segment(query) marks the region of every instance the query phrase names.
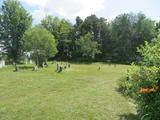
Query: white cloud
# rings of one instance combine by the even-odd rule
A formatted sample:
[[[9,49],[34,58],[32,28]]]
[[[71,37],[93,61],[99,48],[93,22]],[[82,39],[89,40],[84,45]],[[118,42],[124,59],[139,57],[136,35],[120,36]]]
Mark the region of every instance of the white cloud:
[[[160,7],[158,6],[160,2],[159,0],[105,0],[105,10],[101,11],[100,16],[102,16],[109,19],[109,20],[113,20],[116,16],[120,14],[133,12],[134,13],[142,12],[143,13],[147,16],[153,19],[153,20],[157,20],[159,19],[160,21],[160,13],[156,11],[159,11],[160,9]]]
[[[84,18],[89,15],[94,14],[95,14],[103,9],[104,9],[104,1],[106,0],[20,0],[20,1],[29,5],[30,6],[37,6],[38,8],[38,10],[35,10],[33,13],[33,18],[37,20],[34,21],[38,21],[48,13],[48,10],[51,13],[55,13],[66,18],[72,19],[76,17],[76,16],[80,16],[80,17]]]
[[[159,6],[158,6],[160,2],[157,0],[132,0],[134,1],[126,0],[19,0],[22,2],[26,5],[27,4],[29,8],[35,9],[32,12],[35,23],[39,22],[42,18],[49,14],[53,14],[57,16],[66,18],[71,20],[75,19],[76,16],[79,16],[83,18],[83,19],[87,16],[92,15],[90,14],[95,14],[99,17],[101,16],[107,18],[109,21],[114,19],[117,15],[124,13],[132,12],[136,13],[138,12],[142,12],[153,19],[160,20],[160,13],[156,11],[158,11],[160,10]],[[144,4],[145,2],[145,6]]]
[[[69,17],[72,18],[78,16],[78,15],[82,17],[83,18],[84,18],[88,15],[93,14],[103,9],[104,7],[104,0],[65,0],[61,1],[53,0],[48,0],[47,7],[48,5],[49,10],[52,10],[65,17]]]
[[[32,14],[33,20],[34,18],[34,23],[39,23],[42,19],[46,17],[46,15],[52,14],[51,13],[44,11],[46,10],[40,9],[38,10],[34,10]]]
[[[46,5],[46,1],[48,0],[21,0],[19,1],[24,2],[31,6],[38,5],[36,6],[41,6],[42,7]]]

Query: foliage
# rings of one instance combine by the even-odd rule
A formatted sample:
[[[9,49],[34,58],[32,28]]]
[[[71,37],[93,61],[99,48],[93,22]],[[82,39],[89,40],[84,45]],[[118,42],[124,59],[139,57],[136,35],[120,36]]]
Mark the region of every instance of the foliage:
[[[123,77],[118,81],[119,87],[120,92],[121,92],[126,96],[128,96],[132,98],[135,97],[135,96],[137,92],[138,87],[136,83],[135,85],[136,82],[139,78],[138,74],[139,70],[139,68],[137,66],[133,65],[132,64],[132,68],[128,69],[126,75]]]
[[[96,42],[92,40],[93,38],[91,34],[89,33],[87,33],[84,37],[80,37],[80,38],[77,42],[78,47],[79,45],[79,52],[81,53],[82,57],[83,57],[88,60],[93,59],[94,59],[96,54],[100,53],[99,49],[98,51],[98,46],[97,42]]]
[[[141,45],[143,45],[146,40],[150,43],[152,38],[153,38],[157,35],[158,23],[157,24],[149,18],[147,18],[144,14],[140,13],[136,14],[130,13],[128,14],[122,14],[116,17],[113,21],[109,22],[104,18],[99,18],[95,15],[91,15],[87,17],[83,20],[78,16],[76,19],[76,23],[72,26],[69,22],[65,20],[61,20],[55,17],[49,16],[42,20],[41,25],[42,26],[48,30],[54,35],[57,42],[58,52],[57,57],[58,57],[64,60],[65,59],[69,59],[67,58],[74,60],[78,58],[78,60],[81,55],[81,54],[79,50],[79,46],[77,44],[81,37],[84,37],[87,33],[91,33],[93,37],[92,40],[93,41],[98,43],[98,47],[97,49],[102,53],[95,55],[94,59],[101,61],[113,60],[111,61],[113,62],[117,62],[128,63],[139,60],[139,53],[137,53],[137,48]],[[92,57],[90,57],[91,61]]]
[[[87,17],[86,18],[83,22],[80,18],[77,17],[77,21],[75,27],[75,32],[77,36],[75,37],[75,41],[79,39],[81,35],[82,36],[85,36],[88,32],[92,34],[93,38],[91,39],[99,44],[98,49],[100,52],[101,50],[101,54],[96,55],[95,58],[101,60],[99,59],[103,60],[105,59],[105,55],[106,56],[110,53],[110,49],[112,45],[111,45],[109,33],[109,27],[107,23],[107,20],[104,18],[99,18],[95,15],[91,15]],[[78,50],[77,48],[77,52],[78,54]]]
[[[30,26],[32,22],[32,18],[27,12],[21,5],[19,1],[15,0],[5,0],[1,8],[0,15],[0,29],[1,33],[0,38],[0,42],[3,46],[3,52],[4,50],[6,54],[9,60],[10,60],[13,62],[18,62],[18,61],[23,54],[23,45],[22,37],[24,33]]]
[[[1,60],[3,55],[1,54],[3,53],[2,50],[2,45],[0,43],[0,60]]]
[[[137,108],[138,112],[141,117],[142,118],[146,120],[159,120],[160,116],[160,96],[160,69],[159,65],[160,59],[159,60],[160,44],[160,34],[159,34],[157,39],[154,39],[152,43],[148,44],[150,43],[146,42],[145,46],[141,46],[138,50],[142,56],[143,58],[141,62],[140,67],[135,71],[128,73],[126,77],[122,80],[120,84],[120,88],[122,88],[123,92],[135,99],[138,106]]]
[[[112,21],[111,26],[111,39],[113,42],[113,49],[112,54],[113,59],[115,59],[120,62],[132,62],[136,60],[138,55],[136,51],[137,51],[137,47],[144,44],[144,41],[148,40],[149,43],[155,36],[155,28],[154,21],[151,20],[144,15],[140,13],[138,14],[134,14],[130,13],[132,14],[122,14],[118,16]]]
[[[130,13],[126,14],[122,14],[118,15],[115,19],[111,21],[107,21],[107,19],[102,17],[98,18],[95,14],[88,16],[83,20],[78,16],[76,18],[76,24],[71,24],[68,20],[62,19],[57,18],[59,17],[54,17],[50,15],[45,17],[38,26],[42,27],[48,30],[55,38],[56,43],[58,52],[55,57],[62,60],[79,60],[79,57],[85,55],[82,55],[82,51],[79,51],[80,46],[77,44],[82,37],[84,38],[87,33],[92,33],[92,42],[99,44],[96,48],[99,54],[93,54],[92,52],[88,52],[86,56],[91,56],[86,59],[101,61],[108,61],[120,63],[127,63],[136,62],[140,60],[140,55],[137,51],[137,47],[144,44],[146,40],[149,44],[153,38],[158,36],[157,35],[160,27],[160,23],[152,20],[141,13],[135,14]],[[9,61],[19,62],[24,54],[24,50],[22,37],[25,31],[31,26],[32,18],[22,6],[19,1],[15,0],[5,0],[1,8],[0,15],[0,44],[3,44],[4,48],[3,51],[5,51]],[[87,49],[92,49],[91,47]]]
[[[139,55],[136,51],[138,46],[143,45],[145,40],[148,40],[148,42],[152,42],[150,40],[156,36],[156,27],[154,21],[153,21],[145,16],[145,15],[140,13],[136,14],[128,13],[130,14],[122,14],[116,17],[112,22],[106,22],[108,21],[104,18],[99,18],[95,15],[91,15],[87,17],[84,21],[79,17],[76,18],[76,23],[74,26],[74,28],[71,33],[71,37],[72,43],[71,41],[72,47],[71,51],[73,60],[79,56],[80,56],[78,47],[76,43],[80,38],[80,37],[85,36],[88,32],[92,34],[93,36],[93,41],[97,42],[99,44],[98,48],[101,52],[102,53],[97,55],[96,54],[95,59],[100,60],[107,61],[105,60],[110,60],[118,62],[128,63],[134,61],[139,60]]]
[[[42,66],[42,63],[46,61],[47,59],[48,58],[54,56],[57,52],[55,40],[54,36],[49,32],[46,29],[38,27],[33,27],[35,28],[32,28],[26,31],[23,37],[24,42],[24,46],[25,46],[27,52],[31,52],[34,60],[35,61],[37,66]]]
[[[41,26],[45,28],[52,33],[53,37],[54,35],[56,40],[58,52],[57,56],[62,57],[64,59],[70,57],[69,55],[70,55],[71,50],[71,46],[70,33],[72,29],[72,25],[67,21],[63,19],[61,21],[59,18],[50,16],[48,16],[41,21]]]
[[[151,44],[147,42],[145,42],[145,46],[142,46],[142,44],[138,50],[139,54],[140,52],[143,58],[143,61],[141,63],[146,66],[155,66],[160,67],[160,33],[157,38],[153,40]]]

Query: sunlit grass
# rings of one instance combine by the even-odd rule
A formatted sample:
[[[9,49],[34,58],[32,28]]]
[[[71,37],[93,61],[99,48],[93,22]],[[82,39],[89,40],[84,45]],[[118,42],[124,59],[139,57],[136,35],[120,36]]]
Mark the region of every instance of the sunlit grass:
[[[124,98],[121,94],[116,91],[117,85],[117,81],[126,71],[130,66],[124,65],[110,65],[98,63],[92,64],[71,64],[71,68],[66,69],[61,73],[55,73],[56,65],[50,64],[48,68],[41,69],[37,71],[32,71],[32,68],[28,66],[22,69],[18,72],[13,72],[14,68],[12,66],[8,66],[0,70],[0,120],[119,120],[123,116],[127,115],[134,114],[134,107],[130,104],[128,100]],[[101,70],[98,70],[100,65]]]

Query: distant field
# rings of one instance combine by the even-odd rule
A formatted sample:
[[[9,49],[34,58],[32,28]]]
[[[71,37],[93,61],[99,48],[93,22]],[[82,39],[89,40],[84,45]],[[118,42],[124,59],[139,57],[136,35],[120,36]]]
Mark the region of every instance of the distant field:
[[[130,66],[124,65],[112,65],[110,66],[106,64],[97,63],[93,64],[71,64],[71,68],[66,70],[61,73],[55,73],[56,65],[50,64],[49,68],[45,68],[37,71],[38,72],[33,72],[31,66],[26,66],[21,68],[20,72],[13,72],[13,66],[8,66],[0,70],[0,120],[125,120],[124,117],[128,120],[134,117],[134,113],[135,109],[132,103],[131,103],[119,93],[116,91],[117,85],[117,81],[126,71]],[[98,66],[102,66],[100,70],[98,70]]]

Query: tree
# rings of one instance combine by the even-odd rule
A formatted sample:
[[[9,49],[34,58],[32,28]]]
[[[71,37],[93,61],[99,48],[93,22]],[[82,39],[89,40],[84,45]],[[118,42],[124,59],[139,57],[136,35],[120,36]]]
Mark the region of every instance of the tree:
[[[112,29],[111,27],[111,40],[114,42],[112,54],[113,59],[119,62],[125,62],[130,59],[130,53],[128,52],[132,52],[130,50],[130,46],[131,46],[130,42],[132,39],[132,32],[133,28],[132,25],[134,20],[131,20],[132,15],[128,14],[123,14],[118,16],[112,21],[111,25]]]
[[[57,43],[60,36],[59,32],[60,30],[60,26],[61,20],[59,18],[55,17],[53,17],[49,15],[50,16],[46,16],[41,22],[41,26],[43,27],[52,33],[53,36],[54,34],[56,41]]]
[[[71,43],[72,48],[71,46],[72,54],[72,59],[76,59],[79,55],[79,52],[78,47],[76,43],[77,39],[78,41],[82,35],[82,27],[83,21],[78,15],[76,18],[76,22],[74,26],[73,27],[73,28],[70,33]]]
[[[88,33],[89,31],[93,36],[93,40],[99,42],[97,43],[101,43],[100,38],[100,24],[99,20],[96,15],[92,15],[87,17],[86,18],[83,23],[81,29],[82,29],[81,32],[82,30],[82,35],[84,35]]]
[[[70,38],[70,34],[72,30],[72,25],[67,21],[63,19],[62,21],[61,19],[60,27],[60,31],[59,32],[60,36],[58,42],[59,57],[60,56],[64,59],[69,58],[69,57],[71,53],[72,45],[71,47],[71,42],[72,42]]]
[[[42,20],[41,25],[49,31],[54,35],[57,42],[58,54],[55,56],[64,60],[69,58],[70,56],[74,60],[83,54],[79,51],[79,48],[78,41],[88,33],[90,33],[92,37],[92,41],[96,42],[98,44],[97,49],[102,52],[101,53],[95,55],[95,59],[101,61],[111,60],[115,62],[119,62],[128,63],[135,61],[139,59],[139,53],[137,53],[137,48],[147,40],[147,41],[151,42],[150,40],[156,37],[159,27],[159,26],[158,22],[155,26],[155,22],[145,16],[144,14],[140,13],[136,14],[131,13],[127,14],[122,14],[116,17],[113,21],[109,22],[104,18],[99,18],[95,15],[91,15],[87,17],[86,17],[84,21],[79,17],[76,17],[76,21],[75,25],[72,26],[69,22],[63,19],[61,20],[55,17],[49,16]]]
[[[86,18],[84,21],[79,17],[76,18],[76,24],[74,26],[73,45],[74,43],[74,42],[79,40],[81,36],[83,36],[87,34],[88,32],[92,34],[93,38],[92,40],[97,42],[99,44],[98,49],[103,53],[96,55],[96,59],[100,60],[101,58],[101,60],[105,58],[106,53],[103,52],[107,51],[109,54],[110,50],[110,45],[109,47],[110,41],[109,43],[110,38],[109,35],[109,31],[107,21],[105,18],[99,18],[95,15],[91,15],[87,17]],[[79,56],[79,52],[75,43],[74,54],[74,56]],[[109,49],[106,49],[106,47],[109,48]]]
[[[157,36],[160,30],[160,21],[156,23],[156,28]]]
[[[136,60],[138,55],[136,51],[137,51],[137,47],[145,43],[143,42],[147,40],[150,42],[152,41],[149,41],[155,37],[155,26],[154,21],[151,20],[144,15],[140,13],[138,14],[134,14],[130,13],[132,14],[122,14],[118,16],[112,21],[111,26],[111,39],[114,43],[112,54],[113,54],[114,59],[118,60],[117,61],[125,63],[126,62],[131,62]]]
[[[2,47],[0,43],[0,61],[2,58]]]
[[[83,57],[87,60],[94,59],[96,54],[100,53],[100,51],[98,49],[98,43],[94,41],[92,41],[93,37],[90,33],[88,33],[84,36],[80,37],[80,39],[76,42],[79,48],[79,51],[82,57]]]
[[[111,57],[113,47],[113,43],[114,44],[111,39],[111,31],[110,26],[111,26],[107,21],[105,18],[101,18],[99,19],[99,23],[100,29],[99,27],[100,32],[99,36],[101,37],[99,38],[101,42],[99,43],[100,45],[101,54],[97,57],[99,58],[97,59],[105,61],[108,60],[106,59],[111,60],[110,55]]]
[[[66,59],[69,55],[70,51],[71,52],[70,48],[71,50],[71,43],[70,34],[72,30],[72,25],[67,21],[63,19],[61,20],[56,17],[48,16],[46,18],[41,21],[41,26],[45,28],[52,33],[53,36],[54,34],[57,44],[58,54],[56,55],[64,59]]]
[[[23,37],[25,49],[26,49],[26,53],[27,52],[33,53],[32,54],[33,59],[38,67],[42,67],[43,63],[47,61],[47,58],[52,57],[57,53],[56,45],[54,36],[48,31],[46,29],[38,27],[33,27],[35,28],[31,28],[26,31]]]
[[[75,40],[79,39],[82,34],[82,29],[83,21],[78,15],[76,18],[76,24],[74,26],[74,36],[75,38],[74,37]]]
[[[147,18],[144,14],[140,13],[136,15],[137,19],[136,17],[137,20],[135,24],[135,30],[136,32],[135,37],[137,38],[135,42],[136,44],[137,42],[139,46],[139,44],[144,44],[144,41],[152,42],[151,41],[156,35],[156,29],[155,22],[149,18]]]
[[[17,63],[22,55],[23,55],[23,45],[22,37],[25,31],[30,27],[32,22],[32,18],[27,12],[21,5],[19,1],[15,0],[5,0],[2,5],[1,10],[0,19],[1,17],[0,24],[0,29],[1,33],[0,34],[1,44],[2,44],[4,49],[3,50],[5,51],[7,58],[13,62]]]

